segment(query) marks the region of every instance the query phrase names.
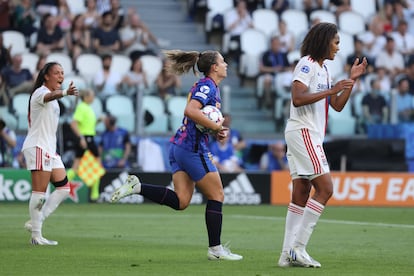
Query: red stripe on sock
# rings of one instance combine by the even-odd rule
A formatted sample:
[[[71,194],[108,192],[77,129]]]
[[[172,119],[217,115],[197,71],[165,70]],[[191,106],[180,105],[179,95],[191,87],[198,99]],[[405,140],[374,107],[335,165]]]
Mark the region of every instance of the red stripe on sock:
[[[315,201],[311,200],[309,200],[306,205],[309,208],[315,211],[316,212],[321,214],[322,213],[324,208],[323,205],[321,208],[320,204]]]

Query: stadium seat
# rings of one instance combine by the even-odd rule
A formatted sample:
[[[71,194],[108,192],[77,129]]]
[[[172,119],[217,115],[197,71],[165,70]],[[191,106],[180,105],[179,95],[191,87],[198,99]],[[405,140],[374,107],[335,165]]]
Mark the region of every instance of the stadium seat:
[[[94,54],[86,53],[78,56],[76,60],[76,67],[78,71],[78,74],[83,76],[86,80],[88,84],[91,84],[93,78],[96,73],[97,72],[102,69],[102,61],[101,59],[98,55]]]
[[[153,122],[143,128],[146,133],[163,133],[168,132],[168,116],[165,112],[165,105],[163,101],[160,97],[151,95],[144,95],[142,103],[142,112],[147,111],[153,116]]]
[[[70,75],[74,73],[73,69],[72,60],[70,56],[62,52],[60,53],[55,52],[57,53],[50,53],[46,58],[46,62],[56,62],[60,64],[63,68],[65,76]]]
[[[161,71],[162,69],[163,63],[161,59],[159,57],[151,55],[144,55],[140,57],[142,63],[143,71],[146,73],[148,85],[149,87],[143,92],[146,93],[153,93],[155,90],[155,84],[157,77]]]
[[[286,22],[287,27],[288,31],[293,33],[295,38],[295,41],[299,41],[300,36],[304,33],[308,31],[308,26],[309,26],[307,17],[304,11],[302,10],[289,9],[289,10],[284,11],[281,15],[282,20]]]
[[[32,75],[36,72],[36,66],[39,59],[39,57],[37,54],[29,52],[27,52],[22,54],[22,68],[28,68]]]
[[[369,24],[370,19],[377,13],[376,8],[376,0],[362,0],[364,1],[358,0],[350,0],[351,9],[355,12],[359,13],[363,17],[365,22]]]
[[[287,57],[289,64],[293,64],[298,61],[300,60],[301,56],[300,50],[294,50],[289,52],[288,51]]]
[[[354,53],[354,40],[353,36],[348,33],[347,33],[340,30],[339,31],[338,33],[340,38],[339,50],[338,54],[342,59],[345,63],[348,56]]]
[[[321,22],[325,22],[330,23],[337,24],[337,21],[335,16],[334,13],[330,12],[326,10],[315,10],[311,12],[310,16],[310,20],[312,21],[318,18]]]
[[[134,107],[133,102],[129,97],[122,95],[112,95],[106,99],[105,103],[106,107],[106,111],[107,111],[117,118],[117,122],[118,126],[122,127],[131,132],[135,132],[136,122],[135,124],[136,119]]]
[[[68,88],[71,81],[73,83],[79,91],[80,90],[90,88],[90,87],[87,82],[86,79],[79,75],[71,75],[69,76],[65,76],[64,82],[62,84],[63,88]]]
[[[224,26],[219,26],[219,22],[214,22],[214,17],[219,16],[224,16],[224,13],[228,10],[232,8],[233,8],[233,0],[208,0],[206,1],[206,5],[208,10],[205,16],[205,31],[207,35],[207,41],[209,38],[209,34],[214,30]]]
[[[103,109],[103,105],[101,100],[97,97],[95,97],[93,103],[92,101],[91,106],[95,113],[97,119],[104,115]],[[105,130],[105,126],[103,122],[99,122],[96,127],[96,131],[99,133],[101,133]]]
[[[187,104],[187,97],[181,96],[173,96],[168,100],[167,105],[167,110],[169,114],[169,118],[170,126],[171,130],[174,131],[178,129],[182,124],[184,110]]]
[[[122,76],[128,72],[130,71],[132,60],[127,56],[119,54],[116,54],[112,56],[112,61],[110,70],[118,73]]]
[[[17,119],[17,125],[16,130],[19,131],[26,131],[28,127],[28,117],[27,119],[28,111],[28,106],[29,102],[30,94],[18,94],[13,97],[12,102],[12,107],[15,115]]]
[[[269,44],[265,34],[261,31],[254,29],[247,29],[241,34],[240,39],[240,46],[242,53],[240,57],[240,61],[239,72],[242,77],[248,77],[252,78],[257,76],[259,72],[260,60],[262,55],[268,48]]]
[[[366,28],[365,23],[363,16],[356,12],[352,11],[347,11],[340,13],[340,14],[338,18],[338,24],[339,30],[349,34],[352,35],[356,35],[365,32]]]
[[[26,44],[26,40],[24,36],[21,32],[12,30],[7,30],[2,33],[3,35],[3,43],[4,47],[9,48],[11,45],[11,55],[20,54],[18,53],[22,54],[30,51],[27,49]]]
[[[9,112],[8,107],[9,106],[0,106],[0,115],[1,119],[3,119],[7,127],[13,130],[16,130],[17,128],[18,122],[15,116]]]
[[[272,10],[268,9],[257,9],[253,11],[252,16],[254,28],[264,32],[268,39],[270,39],[271,35],[277,32],[278,30],[278,20],[279,22],[278,14]]]
[[[356,124],[356,118],[352,116],[351,107],[351,103],[349,102],[345,105],[344,109],[340,112],[335,111],[332,107],[329,107],[329,110],[328,117],[329,115],[328,124],[329,135],[340,136],[349,136],[355,134]]]

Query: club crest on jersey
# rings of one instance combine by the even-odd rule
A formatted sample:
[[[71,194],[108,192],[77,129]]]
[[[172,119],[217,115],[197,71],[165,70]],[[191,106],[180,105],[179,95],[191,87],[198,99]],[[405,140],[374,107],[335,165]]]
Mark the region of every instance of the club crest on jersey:
[[[201,90],[199,91],[205,94],[207,94],[211,91],[210,90],[209,86],[205,85],[201,86],[199,90]]]
[[[309,73],[310,70],[309,66],[305,65],[301,68],[301,72],[305,73]]]

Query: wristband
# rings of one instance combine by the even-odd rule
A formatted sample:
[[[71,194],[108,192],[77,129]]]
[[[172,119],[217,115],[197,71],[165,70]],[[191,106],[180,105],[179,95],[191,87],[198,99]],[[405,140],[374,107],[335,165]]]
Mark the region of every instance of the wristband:
[[[62,95],[63,97],[69,95],[67,93],[67,89],[63,89],[65,90],[62,90]]]

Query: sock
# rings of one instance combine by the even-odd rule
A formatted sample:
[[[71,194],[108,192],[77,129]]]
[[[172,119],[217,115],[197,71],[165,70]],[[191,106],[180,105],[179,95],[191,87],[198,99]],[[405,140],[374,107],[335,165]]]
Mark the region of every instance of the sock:
[[[91,189],[90,195],[90,199],[93,201],[95,201],[99,199],[99,191],[100,179],[97,179],[92,185],[90,189]]]
[[[171,207],[172,209],[179,210],[179,200],[176,193],[172,190],[166,187],[148,184],[142,184],[141,187],[141,192],[140,194],[149,199],[157,203]]]
[[[45,206],[44,204],[42,215],[43,213],[43,220],[47,218],[51,213],[53,213],[60,204],[60,203],[66,199],[70,192],[70,186],[68,182],[67,184],[61,187],[55,189],[50,195],[46,201]]]
[[[305,208],[297,205],[291,202],[288,206],[285,225],[285,231],[283,243],[282,251],[289,252],[290,248],[292,247],[295,236],[303,217],[304,210]]]
[[[212,200],[208,200],[207,203],[205,211],[205,220],[207,228],[209,243],[209,247],[220,245],[221,243],[220,236],[221,238],[222,220],[222,207],[223,203],[218,201]]]
[[[307,203],[305,208],[301,225],[299,227],[294,244],[295,247],[306,247],[316,224],[324,209],[324,205],[323,205],[315,200],[309,199]]]
[[[41,237],[42,235],[42,209],[45,203],[45,194],[44,192],[40,192],[32,191],[31,197],[29,201],[29,212],[31,220],[32,226],[32,237]]]

